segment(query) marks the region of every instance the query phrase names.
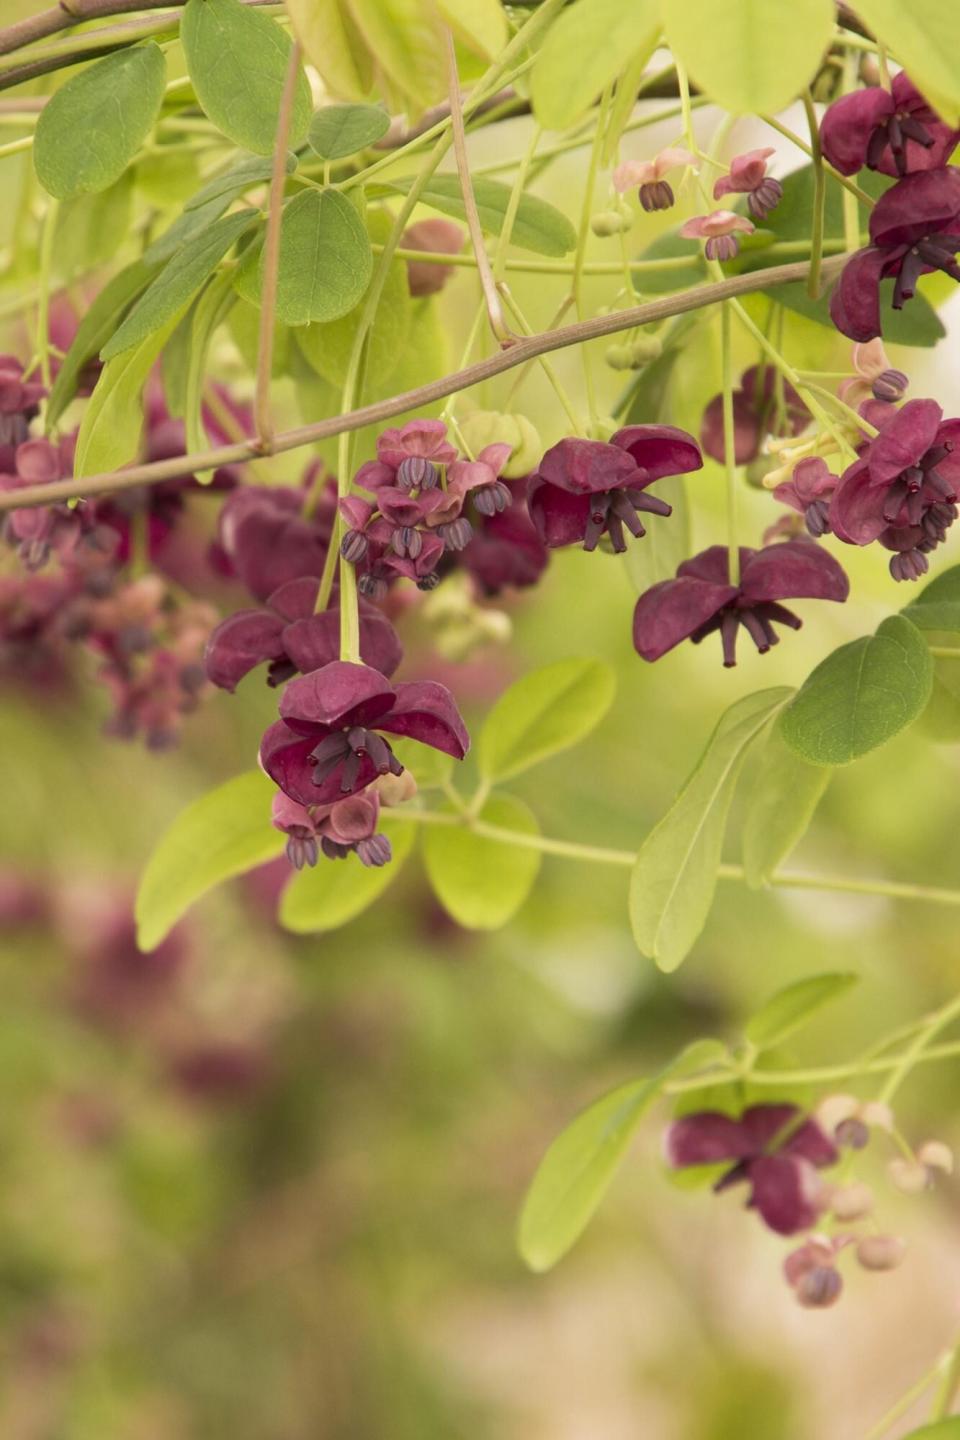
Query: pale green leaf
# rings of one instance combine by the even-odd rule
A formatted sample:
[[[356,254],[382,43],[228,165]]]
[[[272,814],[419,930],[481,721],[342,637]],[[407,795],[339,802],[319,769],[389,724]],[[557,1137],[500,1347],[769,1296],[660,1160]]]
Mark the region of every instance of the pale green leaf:
[[[185,383],[185,448],[189,453],[208,449],[209,441],[202,418],[208,355],[214,333],[238,299],[232,288],[232,276],[227,269],[214,277],[194,306],[191,321]],[[211,483],[215,472],[207,471],[198,477],[201,483]]]
[[[35,170],[42,186],[56,199],[67,200],[84,193],[103,190],[114,183],[127,167],[154,124],[162,103],[166,74],[163,54],[155,43],[121,50],[92,64],[68,80],[46,103],[37,122],[33,151]]]
[[[242,298],[230,312],[227,324],[229,332],[251,374],[256,372],[259,342],[260,312],[256,305]],[[271,371],[273,378],[279,378],[290,373],[293,330],[278,320],[274,326],[274,338]]]
[[[246,872],[283,853],[287,838],[271,824],[271,800],[277,789],[258,769],[234,778],[198,799],[180,813],[161,837],[143,871],[135,903],[138,946],[145,951],[155,949],[195,901],[220,882]]]
[[[492,930],[506,925],[527,898],[540,867],[541,855],[539,850],[481,836],[464,825],[424,826],[423,851],[428,877],[439,901],[457,923],[467,929]],[[529,836],[539,835],[538,822],[525,804],[510,795],[499,793],[489,797],[479,817],[484,823]]]
[[[509,31],[505,14],[499,0],[434,0],[440,15],[453,32],[456,39],[472,52],[487,60],[496,60],[509,40]]]
[[[446,94],[446,73],[442,32],[432,0],[347,0],[347,8],[369,51],[375,58],[377,68],[395,97],[407,97],[407,110],[416,115]]]
[[[828,768],[808,763],[787,746],[775,728],[767,738],[756,764],[747,794],[742,842],[745,877],[751,888],[766,885],[781,862],[789,855],[806,832],[832,773]]]
[[[953,1416],[932,1423],[910,1432],[903,1440],[960,1440],[960,1416]]]
[[[225,216],[208,227],[169,260],[164,268],[143,294],[101,351],[102,358],[107,360],[137,345],[165,324],[172,314],[181,312],[213,272],[225,254],[251,223],[252,216],[243,212]]]
[[[747,1041],[757,1049],[770,1049],[780,1044],[808,1023],[824,1006],[841,997],[859,983],[860,977],[855,973],[839,972],[814,975],[792,984],[775,993],[748,1022],[744,1031]]]
[[[874,0],[857,0],[856,13],[907,71],[913,81],[949,125],[960,126],[960,76],[956,59],[960,51],[960,9],[954,0]]]
[[[60,205],[56,220],[53,251],[53,270],[64,280],[91,272],[111,259],[129,237],[133,206],[133,170],[126,170],[115,183],[104,190],[79,196]]]
[[[373,82],[373,59],[349,12],[346,0],[286,0],[286,7],[295,33],[307,58],[320,74],[332,94],[348,99],[361,100],[368,94]]]
[[[562,257],[576,247],[576,233],[568,218],[552,205],[526,192],[521,197],[511,232],[511,243],[546,256]],[[482,229],[495,237],[500,236],[512,187],[484,176],[474,176],[473,187]],[[425,185],[420,196],[421,203],[456,218],[466,219],[459,180],[456,175],[443,174],[432,177]],[[412,182],[405,177],[385,182],[390,188],[406,194]]]
[[[482,778],[499,783],[580,742],[600,723],[613,701],[616,688],[616,674],[606,662],[594,659],[570,659],[542,667],[523,676],[500,697],[487,717],[478,741],[478,763]]]
[[[410,738],[401,738],[391,741],[391,747],[396,757],[414,779],[419,790],[439,788],[452,778],[455,762],[453,757]]]
[[[642,844],[631,877],[629,903],[632,929],[638,948],[664,971],[673,971],[684,960],[704,927],[714,894],[728,812],[735,785],[749,746],[794,692],[780,687],[749,695],[734,703],[722,716],[698,764],[670,808]]]
[[[544,128],[558,130],[567,128],[591,107],[603,89],[621,73],[638,51],[650,56],[661,25],[658,0],[576,0],[553,23],[539,52],[531,75],[531,94],[535,117]]]
[[[323,107],[315,113],[309,131],[308,142],[312,150],[323,159],[330,161],[352,155],[381,139],[390,127],[390,118],[380,106],[347,103]]]
[[[832,37],[836,15],[833,0],[792,0],[774,5],[762,0],[660,0],[667,40],[675,56],[685,65],[693,81],[713,100],[733,113],[777,112],[791,102],[810,82]]]
[[[838,648],[814,669],[780,720],[782,738],[803,758],[816,765],[845,765],[892,739],[918,716],[926,705],[932,692],[933,662],[924,639],[915,626],[901,616],[893,616],[884,621],[873,636],[863,637]]]
[[[351,202],[333,188],[320,191],[312,189],[299,194],[285,207],[282,220],[276,309],[279,318],[292,326],[314,321],[327,322],[346,314],[360,301],[370,282],[374,262],[368,233]]]
[[[281,898],[278,918],[284,928],[296,934],[318,933],[337,929],[361,914],[395,881],[412,849],[418,826],[414,823],[383,814],[378,829],[391,841],[392,860],[383,867],[365,867],[354,854],[336,862],[322,856],[315,867],[305,869],[292,877]]]
[[[233,143],[257,154],[271,155],[275,142],[279,110],[293,43],[287,34],[273,19],[236,0],[188,0],[181,20],[180,37],[190,78],[196,95],[206,115]],[[312,107],[309,85],[301,68],[296,85],[289,135],[290,146],[296,148],[304,141],[311,121]]]

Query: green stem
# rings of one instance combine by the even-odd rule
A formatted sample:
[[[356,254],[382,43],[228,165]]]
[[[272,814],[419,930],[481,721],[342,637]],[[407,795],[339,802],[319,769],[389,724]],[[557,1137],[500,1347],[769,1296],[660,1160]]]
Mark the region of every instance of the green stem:
[[[824,173],[841,184],[848,193],[870,209],[875,203],[874,199],[851,180],[832,167],[828,162],[823,162]],[[794,144],[812,159],[813,151],[808,143],[774,117],[765,114],[758,117],[766,124]],[[847,247],[854,249],[859,247],[859,237],[856,243]]]
[[[20,153],[30,148],[33,144],[34,137],[31,135],[0,145],[0,158],[2,158]]]
[[[859,244],[860,230],[860,220],[858,202],[862,197],[845,190],[843,197],[843,223],[845,243],[848,249],[852,249]],[[850,93],[857,89],[859,81],[858,64],[854,50],[847,48],[843,70],[843,93]]]
[[[554,391],[576,435],[581,436],[583,431],[574,406],[551,363],[542,355],[537,362]],[[508,287],[504,285],[501,287],[504,300],[526,337],[532,333],[526,318]]]
[[[934,1383],[943,1371],[943,1356],[934,1366],[916,1381],[885,1413],[866,1435],[865,1440],[878,1440],[889,1430],[891,1426],[905,1415],[920,1398]]]
[[[811,266],[807,287],[810,298],[816,300],[820,294],[820,274],[823,250],[825,210],[825,177],[820,142],[818,121],[809,89],[804,92],[802,97],[808,123],[814,175],[814,189],[811,243]]]
[[[881,1102],[889,1104],[898,1090],[935,1036],[960,1014],[960,997],[959,995],[932,1016],[918,1033],[883,1087],[878,1097]]]
[[[956,659],[960,659],[960,648],[946,646],[930,645],[928,648],[931,655],[939,658]]]
[[[51,379],[49,326],[49,308],[52,256],[59,206],[59,202],[51,197],[47,203],[41,232],[38,283],[39,290],[37,324],[37,347],[40,360],[41,376],[44,386],[49,390]]]
[[[400,247],[394,252],[398,259],[439,264],[459,268],[476,268],[476,260],[471,252],[441,252],[423,251]],[[543,275],[572,276],[574,268],[572,263],[560,260],[538,259],[510,256],[504,263],[506,270]],[[655,259],[633,259],[626,262],[631,272],[656,274],[687,271],[691,264],[691,256],[674,256]],[[762,251],[764,257],[775,258],[808,255],[811,246],[806,240],[774,242]],[[585,261],[581,273],[586,276],[618,275],[622,273],[624,261]],[[844,241],[827,239],[824,243],[824,254],[836,254],[844,251]],[[379,253],[383,248],[378,242],[372,242],[373,253]],[[842,372],[845,377],[850,372]]]
[[[734,384],[731,351],[731,331],[729,303],[724,303],[721,308],[722,407],[724,450],[724,461],[726,476],[728,543],[728,571],[730,584],[736,586],[740,584],[740,571],[737,514],[737,468],[735,456],[735,433],[733,399]]]
[[[930,1416],[932,1422],[947,1418],[952,1412],[957,1390],[960,1385],[960,1341],[950,1353],[942,1370],[942,1377]]]

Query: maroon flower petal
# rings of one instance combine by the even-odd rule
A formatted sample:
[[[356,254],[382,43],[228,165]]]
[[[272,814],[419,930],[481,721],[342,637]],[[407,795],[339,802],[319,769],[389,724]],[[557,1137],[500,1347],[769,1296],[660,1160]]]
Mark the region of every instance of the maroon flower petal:
[[[756,408],[742,392],[734,391],[733,398],[734,444],[734,460],[737,465],[745,465],[755,458],[759,452],[762,436],[759,416]],[[725,446],[723,412],[723,395],[716,395],[707,405],[703,414],[700,432],[700,441],[703,451],[720,464],[725,462]]]
[[[694,633],[737,595],[736,586],[715,584],[693,577],[681,577],[654,586],[639,597],[635,608],[633,622],[633,642],[638,653],[648,662],[656,660]]]
[[[268,727],[262,739],[260,749],[260,765],[288,797],[302,805],[308,806],[319,802],[322,798],[312,779],[315,764],[309,757],[318,740],[316,735],[305,738],[295,733],[280,720]]]
[[[758,1155],[771,1148],[780,1136],[799,1115],[798,1107],[790,1103],[767,1103],[749,1106],[740,1117],[751,1144],[751,1154]]]
[[[217,686],[231,692],[245,675],[262,663],[281,658],[285,652],[282,636],[283,620],[264,610],[245,610],[233,614],[216,626],[208,641],[204,657],[204,665],[208,679]]]
[[[935,442],[942,419],[942,408],[931,399],[915,399],[907,402],[883,427],[879,434],[870,444],[867,455],[871,481],[875,484],[887,485],[905,470],[918,464]]]
[[[340,610],[329,610],[320,614],[296,621],[287,626],[283,633],[284,649],[296,668],[304,674],[321,668],[338,659],[340,643]],[[386,617],[372,608],[361,607],[360,624],[360,652],[363,663],[387,677],[399,667],[403,653],[398,635]]]
[[[683,1116],[670,1125],[664,1138],[664,1153],[667,1164],[674,1168],[704,1165],[749,1157],[755,1153],[752,1141],[739,1121],[719,1112],[706,1111]]]
[[[938,429],[936,437],[936,445],[950,446],[950,453],[936,463],[936,471],[960,495],[960,419],[954,418],[945,421]]]
[[[396,700],[390,711],[376,722],[376,728],[391,733],[412,738],[459,759],[466,755],[470,744],[469,736],[452,694],[446,687],[436,682],[402,682],[396,686]]]
[[[648,485],[663,476],[685,474],[702,468],[703,462],[699,447],[693,437],[681,429],[667,425],[635,425],[622,428],[612,436],[611,444],[628,452],[638,466],[647,472],[643,485]]]
[[[839,1151],[815,1120],[807,1119],[791,1134],[782,1147],[784,1153],[802,1158],[816,1167],[825,1167],[836,1163],[839,1158]]]
[[[730,585],[728,548],[723,545],[712,546],[681,563],[677,571],[677,578],[690,577],[704,580],[716,585]],[[741,571],[745,568],[749,560],[757,552],[747,547],[739,547],[739,558]]]
[[[752,1189],[749,1204],[756,1209],[767,1226],[777,1234],[790,1235],[811,1228],[816,1222],[823,1209],[823,1188],[816,1169],[803,1159],[784,1154],[759,1157],[749,1165],[749,1175]]]
[[[888,257],[880,250],[873,247],[866,247],[856,252],[845,265],[830,300],[830,312],[833,322],[842,333],[854,341],[863,342],[876,338],[881,335],[879,285]]]
[[[290,682],[284,689],[279,708],[281,718],[294,730],[301,734],[313,734],[318,726],[326,728],[342,728],[348,725],[372,726],[391,709],[397,694],[384,675],[365,665],[337,660]]]
[[[589,495],[573,495],[566,491],[544,481],[534,481],[529,490],[527,500],[529,515],[538,536],[549,548],[556,548],[582,542],[589,519],[591,502]]]
[[[889,188],[879,199],[870,214],[869,233],[874,244],[886,247],[912,244],[933,234],[955,231],[960,212],[960,170],[946,165],[936,169],[907,175]]]
[[[238,576],[247,589],[259,600],[264,600],[286,581],[304,576],[319,577],[322,573],[327,550],[327,539],[319,528],[311,522],[263,508],[255,511],[237,524],[231,556]]]
[[[866,545],[877,539],[888,523],[883,514],[886,497],[886,489],[872,485],[867,459],[855,461],[844,473],[831,500],[829,516],[832,531],[843,542],[856,545]]]
[[[873,86],[842,97],[829,106],[821,120],[820,137],[823,154],[832,166],[846,176],[853,175],[865,165],[869,143],[874,129],[888,120],[895,110],[895,100],[883,87]]]
[[[337,843],[349,845],[372,836],[376,829],[380,808],[378,795],[370,792],[352,795],[333,804],[328,815],[318,822],[318,831]]]
[[[548,450],[541,460],[538,472],[541,479],[571,494],[582,495],[604,492],[629,485],[637,486],[648,481],[637,473],[636,463],[618,446],[599,441],[569,437],[562,440]]]
[[[752,603],[792,598],[817,598],[838,601],[844,601],[849,593],[849,581],[843,569],[832,555],[813,541],[795,540],[774,544],[754,553],[743,567],[741,589],[744,599]]]
[[[287,621],[291,621],[307,618],[313,614],[318,588],[318,579],[309,575],[285,582],[267,597],[266,605]]]

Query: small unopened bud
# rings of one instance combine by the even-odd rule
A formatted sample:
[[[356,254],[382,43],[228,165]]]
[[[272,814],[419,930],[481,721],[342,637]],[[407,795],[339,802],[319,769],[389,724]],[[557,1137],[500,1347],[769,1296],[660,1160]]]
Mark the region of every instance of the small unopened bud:
[[[872,393],[875,399],[892,403],[901,399],[908,389],[909,383],[909,378],[904,372],[894,369],[888,369],[875,377],[872,383]]]
[[[418,590],[425,592],[429,592],[437,588],[441,582],[441,577],[435,572],[431,572],[420,579],[417,583]]]
[[[455,520],[437,527],[437,534],[443,541],[446,549],[450,551],[461,551],[468,545],[473,536],[473,530],[470,520],[462,516]]]
[[[408,768],[404,768],[400,776],[389,773],[377,777],[369,788],[377,792],[383,805],[389,807],[401,804],[412,798],[418,792],[415,778]]]
[[[627,231],[631,225],[631,217],[614,210],[609,210],[596,213],[591,217],[590,226],[593,233],[599,237],[610,237]]]
[[[939,1171],[947,1175],[953,1174],[954,1158],[952,1150],[943,1142],[932,1140],[924,1143],[917,1151],[917,1159],[930,1170]]]
[[[386,596],[389,588],[387,582],[383,577],[368,573],[357,577],[357,588],[360,595],[367,599],[375,601],[383,600]]]
[[[840,1122],[834,1130],[834,1137],[838,1144],[857,1150],[865,1148],[869,1142],[870,1134],[868,1126],[858,1117],[851,1117]]]
[[[795,1292],[799,1303],[806,1308],[826,1308],[834,1304],[839,1297],[843,1287],[842,1277],[833,1266],[816,1266],[800,1276],[795,1287]]]
[[[874,1271],[887,1271],[897,1268],[903,1260],[906,1250],[905,1242],[897,1236],[874,1235],[862,1238],[857,1245],[856,1252],[857,1260],[863,1268]]]
[[[674,193],[669,183],[663,179],[640,184],[638,195],[640,203],[645,212],[652,212],[671,208],[675,201]]]
[[[905,1194],[919,1194],[929,1187],[930,1176],[927,1166],[919,1161],[913,1161],[898,1157],[890,1161],[887,1167],[888,1177],[895,1188]]]
[[[355,565],[362,562],[368,552],[368,539],[361,531],[354,529],[346,532],[341,541],[340,552],[343,558],[349,563]]]
[[[423,539],[419,530],[410,526],[401,526],[394,530],[391,543],[394,551],[401,558],[407,557],[414,560],[419,556],[422,550]]]
[[[478,455],[488,444],[503,443],[511,445],[511,453],[500,473],[505,480],[520,478],[535,470],[543,452],[543,446],[536,428],[524,415],[478,410],[460,422],[460,431],[469,450]]]
[[[396,483],[400,489],[408,491],[418,488],[422,490],[434,488],[438,482],[438,473],[436,467],[432,462],[421,456],[408,456],[401,461],[396,473]]]
[[[390,862],[392,858],[392,849],[390,840],[384,835],[378,834],[369,838],[358,841],[356,845],[356,853],[362,864],[367,867],[379,868]]]
[[[839,1221],[850,1221],[860,1219],[872,1211],[874,1204],[873,1192],[867,1184],[855,1183],[835,1190],[831,1198],[830,1205],[831,1212]]]
[[[870,1101],[863,1104],[860,1110],[860,1116],[871,1129],[880,1129],[888,1133],[892,1133],[895,1123],[893,1111],[888,1104],[878,1101]]]
[[[489,517],[501,512],[511,504],[512,496],[509,486],[498,480],[489,485],[479,487],[473,494],[473,502],[478,512],[483,515]]]
[[[633,368],[629,345],[622,343],[617,343],[608,346],[604,353],[605,363],[611,368],[618,371],[627,370]]]
[[[662,342],[657,335],[642,334],[633,338],[628,344],[633,365],[637,367],[650,363],[661,356],[663,349]]]

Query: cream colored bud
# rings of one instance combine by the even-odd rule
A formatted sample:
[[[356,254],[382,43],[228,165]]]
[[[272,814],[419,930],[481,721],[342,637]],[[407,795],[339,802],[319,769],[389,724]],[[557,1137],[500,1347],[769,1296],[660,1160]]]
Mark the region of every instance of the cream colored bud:
[[[633,364],[630,352],[630,347],[626,344],[619,343],[608,346],[604,353],[605,363],[611,368],[618,371],[633,369]]]
[[[502,413],[494,411],[476,411],[460,422],[460,429],[467,446],[475,456],[486,446],[493,443],[504,443],[512,446],[512,452],[501,472],[504,479],[521,478],[535,469],[544,451],[537,428],[523,415]]]
[[[371,788],[375,789],[379,794],[382,804],[387,807],[399,805],[412,798],[417,792],[417,786],[415,778],[409,769],[405,768],[399,776],[390,773],[378,777]]]
[[[857,1260],[863,1268],[874,1271],[887,1271],[897,1268],[901,1263],[906,1252],[906,1244],[901,1238],[887,1235],[874,1235],[865,1237],[858,1242],[856,1250]]]
[[[861,1103],[855,1096],[840,1093],[826,1096],[816,1108],[815,1117],[820,1125],[828,1134],[832,1134],[838,1125],[844,1121],[859,1115],[861,1108]]]
[[[899,1157],[890,1161],[887,1167],[887,1173],[892,1184],[904,1194],[918,1194],[927,1189],[930,1183],[930,1174],[926,1165],[918,1161],[912,1161]]]
[[[638,367],[651,362],[661,357],[663,350],[662,342],[658,336],[641,334],[636,337],[627,344],[633,364]]]
[[[831,1212],[839,1221],[850,1221],[860,1219],[872,1211],[874,1204],[874,1195],[869,1186],[862,1183],[854,1183],[835,1190],[831,1198],[830,1205]]]
[[[924,1143],[917,1151],[918,1160],[930,1170],[939,1171],[947,1175],[953,1174],[954,1159],[952,1150],[943,1142],[932,1140]]]
[[[631,227],[631,216],[612,210],[595,213],[590,219],[590,228],[597,237],[610,237],[624,232]]]
[[[865,1102],[860,1111],[860,1117],[871,1129],[880,1129],[888,1133],[892,1133],[895,1123],[893,1111],[886,1103],[877,1101]]]

